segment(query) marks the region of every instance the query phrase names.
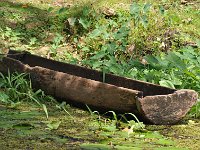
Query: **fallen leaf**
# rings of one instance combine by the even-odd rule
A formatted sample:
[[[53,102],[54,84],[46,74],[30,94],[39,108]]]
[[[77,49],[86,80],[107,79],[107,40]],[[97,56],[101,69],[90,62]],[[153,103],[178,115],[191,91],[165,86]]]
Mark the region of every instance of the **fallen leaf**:
[[[52,121],[48,123],[47,126],[48,128],[46,129],[53,130],[54,128],[54,130],[58,129],[59,125],[60,127],[61,121]]]
[[[24,4],[20,7],[25,8],[29,7],[29,5],[28,4]]]

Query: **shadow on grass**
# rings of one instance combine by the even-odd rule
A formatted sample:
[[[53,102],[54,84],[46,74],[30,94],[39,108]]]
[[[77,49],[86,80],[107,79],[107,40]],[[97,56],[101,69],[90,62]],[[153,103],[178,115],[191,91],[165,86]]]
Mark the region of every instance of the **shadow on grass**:
[[[57,13],[57,10],[61,9],[57,7],[53,7],[53,11],[49,12],[47,7],[47,9],[46,10],[29,5],[20,3],[18,2],[12,2],[8,0],[3,0],[0,4],[0,27],[4,30],[8,27],[12,29],[15,32],[21,33],[25,39],[32,38],[30,37],[35,37],[40,40],[42,40],[45,38],[45,34],[49,32],[56,32],[61,33],[66,35],[71,33],[66,33],[70,31],[65,29],[68,28],[68,24],[67,26],[66,23],[67,18],[72,17],[80,18],[83,14],[83,8],[87,6],[88,10],[92,9],[92,4],[90,1],[86,3],[84,3],[80,5],[74,5],[69,8],[65,8],[65,11],[61,13]],[[76,32],[77,34],[80,32]]]
[[[32,37],[36,37],[40,39],[42,38],[42,33],[49,29],[48,23],[49,25],[49,15],[48,11],[44,10],[34,7],[15,2],[12,2],[5,0],[0,3],[0,27],[3,31],[5,34],[9,27],[12,31],[12,32],[18,35],[20,34],[25,39],[31,38]]]

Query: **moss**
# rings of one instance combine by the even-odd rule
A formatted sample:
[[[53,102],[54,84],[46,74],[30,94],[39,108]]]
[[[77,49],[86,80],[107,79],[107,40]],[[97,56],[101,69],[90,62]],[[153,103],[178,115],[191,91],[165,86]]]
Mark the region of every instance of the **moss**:
[[[186,121],[178,125],[166,126],[148,126],[147,129],[150,130],[158,131],[162,134],[170,139],[176,143],[176,147],[179,148],[184,148],[189,149],[196,150],[200,149],[200,133],[199,135],[200,127],[200,121],[198,120],[184,120]]]
[[[147,126],[147,130],[136,131],[136,130],[129,134],[129,133],[122,129],[128,127],[128,123],[121,123],[121,129],[117,129],[113,125],[113,121],[105,123],[102,117],[102,122],[98,122],[95,118],[96,116],[91,116],[88,112],[68,106],[67,109],[71,116],[56,107],[57,103],[46,104],[48,109],[49,116],[48,120],[43,110],[37,106],[30,103],[22,103],[14,108],[9,108],[8,106],[0,105],[0,114],[1,118],[0,123],[0,142],[3,149],[11,149],[15,148],[20,149],[69,149],[80,149],[78,148],[88,149],[92,146],[94,148],[103,148],[130,149],[143,149],[147,148],[156,149],[163,148],[178,149],[184,147],[186,148],[199,149],[198,142],[199,137],[198,133],[199,127],[198,128],[199,123],[194,124],[190,120],[190,124],[171,126]],[[48,128],[48,125],[52,122],[62,122],[58,125],[58,129]]]
[[[167,136],[171,137],[173,140],[177,142],[177,147],[186,147],[193,150],[197,150],[200,149],[200,133],[199,135],[200,127],[200,121],[198,120],[193,123],[193,121],[189,121],[189,123],[187,124],[172,126],[170,128],[171,132],[167,133]]]

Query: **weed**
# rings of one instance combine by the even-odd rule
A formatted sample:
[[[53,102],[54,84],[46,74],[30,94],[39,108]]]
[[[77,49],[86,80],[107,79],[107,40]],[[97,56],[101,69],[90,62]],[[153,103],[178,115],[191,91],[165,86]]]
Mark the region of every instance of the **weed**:
[[[137,117],[133,114],[131,113],[127,113],[122,115],[122,114],[117,115],[114,111],[109,111],[103,114],[103,116],[108,115],[110,112],[112,115],[111,120],[106,117],[105,118],[101,117],[98,111],[93,111],[86,105],[91,115],[94,120],[98,125],[98,130],[109,132],[114,132],[121,129],[121,120],[118,119],[121,115],[121,119],[123,118],[128,124],[128,127],[131,133],[132,132],[138,130],[143,130],[145,126],[144,125],[143,123],[139,121]],[[133,120],[128,120],[125,116],[125,115],[129,115],[133,117],[135,119]],[[129,131],[128,134],[129,136]],[[135,120],[137,121],[134,121]]]
[[[69,105],[66,105],[66,102],[62,102],[60,105],[56,105],[57,108],[61,110],[63,109],[69,116],[73,118],[73,116],[67,111],[67,107],[69,107]]]
[[[134,19],[134,26],[138,27],[140,24],[141,22],[142,26],[144,26],[146,29],[148,22],[148,15],[151,5],[152,4],[147,3],[144,5],[139,5],[139,4],[135,2],[134,1],[132,5],[131,3],[130,9],[130,13],[131,15]]]
[[[86,105],[87,109],[89,110],[91,117],[92,115],[92,120],[93,118],[98,125],[99,130],[103,129],[102,128],[102,124],[101,117],[98,111],[93,111],[88,107],[90,106]],[[96,115],[97,113],[98,117]]]
[[[0,31],[2,39],[8,42],[9,44],[9,46],[14,46],[19,43],[20,43],[20,40],[22,40],[22,33],[21,33],[18,31],[13,31],[11,28],[7,27],[4,29],[6,30],[0,29]]]
[[[53,130],[57,130],[59,127],[61,123],[61,121],[51,121],[47,123],[47,127],[49,127],[46,129]]]
[[[62,40],[65,38],[63,36],[57,33],[55,38],[53,39],[53,43],[50,49],[50,50],[49,54],[54,57],[57,55],[57,50],[60,46],[62,42]]]
[[[191,107],[193,108],[189,111],[188,116],[191,117],[199,119],[200,117],[200,101],[198,98],[197,104],[193,107]]]
[[[32,86],[30,80],[27,80],[28,76],[27,74],[21,73],[22,74],[16,73],[10,74],[10,72],[9,71],[7,76],[4,76],[1,72],[0,75],[0,82],[1,80],[0,88],[2,91],[0,92],[1,98],[0,100],[4,103],[9,104],[16,104],[23,101],[29,101],[37,103],[40,107],[42,107],[45,113],[47,118],[48,118],[48,113],[46,105],[41,103],[42,102],[43,102],[46,100],[52,100],[52,98],[48,96],[46,96],[42,90],[33,91]]]

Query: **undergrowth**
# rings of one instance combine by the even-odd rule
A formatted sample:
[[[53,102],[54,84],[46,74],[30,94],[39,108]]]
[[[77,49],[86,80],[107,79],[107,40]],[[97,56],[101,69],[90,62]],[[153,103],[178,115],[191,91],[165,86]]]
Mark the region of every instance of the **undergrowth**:
[[[28,79],[28,75],[23,73],[22,74],[16,73],[10,74],[10,72],[8,72],[8,73],[6,76],[1,73],[0,74],[0,101],[5,104],[9,106],[14,108],[22,102],[33,102],[40,106],[44,111],[46,115],[47,119],[48,117],[48,113],[47,108],[45,104],[46,102],[46,104],[51,101],[55,101],[52,97],[45,95],[43,91],[39,89],[40,90],[35,91],[33,90],[30,79]]]

